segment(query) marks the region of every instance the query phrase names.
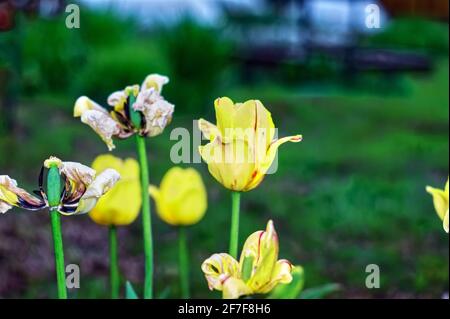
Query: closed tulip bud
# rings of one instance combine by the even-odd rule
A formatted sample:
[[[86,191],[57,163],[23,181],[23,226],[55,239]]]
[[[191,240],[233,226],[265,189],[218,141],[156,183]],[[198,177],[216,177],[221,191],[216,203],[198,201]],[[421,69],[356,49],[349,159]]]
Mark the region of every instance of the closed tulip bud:
[[[188,226],[198,223],[203,217],[207,208],[207,193],[200,174],[195,169],[191,168],[183,169],[179,167],[173,167],[167,172],[163,178],[159,189],[155,186],[151,185],[148,192],[155,201],[158,215],[162,220],[171,225],[176,226]]]
[[[135,221],[139,214],[142,202],[141,189],[139,178],[139,165],[137,161],[130,158],[125,160],[106,154],[97,157],[92,164],[93,169],[100,172],[111,168],[120,173],[121,179],[105,196],[100,199],[96,206],[89,214],[93,221],[99,224],[107,226],[121,226],[128,225]]]

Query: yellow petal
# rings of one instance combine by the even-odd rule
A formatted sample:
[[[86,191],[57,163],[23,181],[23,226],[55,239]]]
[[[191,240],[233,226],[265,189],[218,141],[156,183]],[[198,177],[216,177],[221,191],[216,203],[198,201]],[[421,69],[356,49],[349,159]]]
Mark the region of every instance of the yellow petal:
[[[444,229],[448,234],[449,232],[449,211],[448,209],[445,215],[443,221],[443,225]]]
[[[232,277],[239,279],[239,264],[234,258],[227,254],[222,253],[220,254],[215,254],[203,262],[201,268],[203,272],[208,283],[209,289],[211,290],[215,289],[216,290],[223,291],[223,282]]]
[[[267,285],[260,288],[258,293],[264,294],[268,293],[274,289],[278,284],[290,284],[293,278],[292,275],[293,266],[289,261],[285,260],[278,260],[274,268],[272,273],[271,278]]]
[[[8,176],[4,175],[0,175],[0,213],[5,213],[9,210],[14,206],[25,209],[34,211],[35,210],[43,209],[46,205],[42,200],[33,196],[27,192],[23,189],[18,187],[16,181]]]
[[[442,220],[444,219],[445,215],[449,208],[449,200],[447,195],[445,191],[440,189],[435,188],[428,186],[426,189],[427,192],[432,195],[435,209],[438,215],[441,219]]]
[[[444,189],[444,191],[446,195],[447,201],[449,198],[449,179],[448,179]]]
[[[125,104],[127,101],[128,95],[124,92],[126,91],[120,90],[122,91],[116,91],[109,95],[107,100],[108,104],[114,108],[114,111],[118,112],[122,112],[124,109]]]
[[[206,190],[200,175],[197,171],[191,168],[185,169],[177,167],[172,167],[165,175],[163,179],[159,191],[155,186],[149,189],[151,195],[155,200],[157,207],[157,212],[161,219],[172,225],[184,226],[196,224],[203,218],[207,208],[207,197]]]
[[[268,149],[267,154],[263,161],[259,163],[257,163],[256,170],[254,177],[250,182],[245,188],[245,192],[251,190],[257,187],[261,183],[274,160],[277,153],[278,147],[287,142],[293,142],[297,143],[302,141],[302,135],[296,135],[294,136],[290,136],[286,137],[273,141],[270,145]]]
[[[211,141],[214,141],[217,137],[221,137],[221,134],[218,128],[213,124],[201,118],[198,122],[198,127],[205,137]]]
[[[107,169],[99,174],[94,180],[88,187],[86,191],[83,195],[80,200],[76,212],[73,214],[82,214],[87,213],[93,209],[97,203],[100,198],[106,193],[118,182],[120,178],[120,174],[116,171],[112,169]]]
[[[274,124],[270,113],[259,100],[250,100],[243,103],[238,103],[234,104],[232,100],[226,97],[216,99],[215,104],[217,126],[225,141],[232,139],[242,139],[249,140],[251,145],[261,142],[261,149],[266,150],[273,138],[275,132],[274,128]]]
[[[73,112],[74,117],[81,117],[83,113],[87,111],[94,110],[100,112],[104,114],[108,114],[107,110],[92,100],[85,96],[81,96],[76,100],[74,108],[74,114]]]
[[[153,87],[156,90],[160,93],[161,93],[164,85],[168,83],[169,83],[169,78],[166,76],[161,75],[157,74],[149,74],[145,79],[142,84],[142,90],[148,89]]]
[[[268,285],[272,279],[272,274],[277,262],[279,248],[277,235],[272,221],[269,221],[267,226],[266,231],[260,231],[253,234],[247,239],[242,252],[240,262],[240,266],[241,268],[245,257],[254,257],[253,271],[251,276],[247,283],[247,284],[255,293],[259,293],[263,291],[264,287]]]
[[[199,148],[200,155],[207,164],[209,171],[217,181],[227,188],[234,191],[244,191],[246,186],[251,180],[255,170],[255,162],[253,158],[253,154],[249,148],[248,143],[242,140],[235,140],[229,143],[223,144],[217,139]]]
[[[120,175],[120,179],[112,189],[100,198],[97,204],[88,215],[97,223],[103,225],[112,225],[119,226],[128,225],[136,220],[139,214],[142,202],[141,190],[139,178],[139,165],[136,160],[130,158],[125,160],[113,156],[109,154],[97,156],[92,165],[96,171],[101,172],[109,168],[116,170]]]
[[[226,279],[225,279],[223,283],[223,299],[238,299],[242,296],[244,296],[252,294],[252,292],[248,286],[240,279],[234,277],[230,277]]]
[[[234,128],[234,103],[230,98],[226,97],[222,97],[215,100],[214,104],[215,108],[217,126],[223,136],[225,137],[225,128]]]

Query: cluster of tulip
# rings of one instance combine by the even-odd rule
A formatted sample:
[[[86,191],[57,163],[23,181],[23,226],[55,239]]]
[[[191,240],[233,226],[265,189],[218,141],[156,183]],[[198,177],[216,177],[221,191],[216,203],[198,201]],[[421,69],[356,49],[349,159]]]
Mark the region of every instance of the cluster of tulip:
[[[109,111],[87,97],[80,97],[75,104],[73,115],[92,128],[103,140],[111,152],[115,148],[113,138],[125,139],[135,135],[139,162],[133,159],[122,160],[111,155],[99,155],[90,167],[52,157],[45,161],[39,177],[39,190],[33,195],[18,187],[16,181],[5,175],[0,176],[0,213],[4,213],[14,206],[29,210],[50,210],[55,256],[58,291],[59,298],[67,298],[64,276],[64,256],[59,214],[68,215],[89,214],[94,222],[109,227],[111,297],[118,298],[120,288],[116,227],[127,225],[135,221],[141,210],[145,261],[144,298],[153,298],[153,276],[154,268],[150,197],[154,199],[158,216],[167,223],[179,229],[179,268],[182,297],[189,298],[189,262],[186,238],[186,227],[197,223],[202,219],[207,209],[207,193],[200,174],[194,169],[173,167],[166,173],[159,187],[149,184],[147,154],[144,138],[159,135],[171,121],[175,106],[166,101],[162,95],[163,86],[168,83],[168,77],[152,74],[145,79],[141,86],[134,85],[113,93],[108,97]],[[295,275],[302,274],[302,267],[293,265],[287,260],[278,260],[279,248],[278,238],[273,221],[268,221],[266,230],[253,233],[246,241],[238,261],[240,198],[242,193],[255,189],[263,180],[274,160],[279,146],[287,142],[301,142],[302,136],[298,135],[275,139],[275,127],[270,113],[259,100],[250,100],[244,103],[235,103],[226,97],[215,100],[216,125],[202,119],[198,121],[200,130],[210,142],[198,149],[212,176],[232,193],[230,246],[229,253],[214,254],[201,265],[210,290],[223,291],[223,298],[236,298],[257,294],[267,294],[291,284]],[[436,209],[444,224],[444,228],[448,233],[449,182],[444,190],[426,188],[433,196]]]

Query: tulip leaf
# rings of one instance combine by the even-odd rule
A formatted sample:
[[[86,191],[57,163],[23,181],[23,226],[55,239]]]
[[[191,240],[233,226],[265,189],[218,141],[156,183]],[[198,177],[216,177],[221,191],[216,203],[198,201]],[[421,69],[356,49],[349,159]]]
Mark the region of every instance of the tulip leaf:
[[[268,298],[271,299],[297,299],[299,296],[304,286],[305,277],[304,276],[304,269],[300,266],[295,266],[292,272],[293,279],[291,283],[287,284],[279,284],[271,293]]]
[[[139,298],[132,285],[129,281],[126,281],[126,299],[139,299]]]
[[[304,291],[300,294],[300,299],[320,299],[324,298],[330,294],[338,291],[342,289],[340,285],[335,283],[330,283],[332,284],[326,284],[322,286],[311,288]]]

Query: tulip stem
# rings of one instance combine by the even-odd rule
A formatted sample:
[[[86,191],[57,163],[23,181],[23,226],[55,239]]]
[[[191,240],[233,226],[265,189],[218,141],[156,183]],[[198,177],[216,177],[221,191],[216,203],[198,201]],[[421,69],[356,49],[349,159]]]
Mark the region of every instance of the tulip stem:
[[[154,266],[152,230],[150,206],[150,199],[148,194],[149,184],[149,180],[148,163],[146,150],[145,137],[136,135],[137,150],[140,164],[141,185],[142,199],[142,220],[144,244],[145,266],[144,299],[153,299],[153,278]]]
[[[53,238],[54,248],[55,262],[55,266],[57,279],[58,299],[67,299],[67,294],[65,278],[65,272],[64,257],[62,236],[61,227],[60,214],[56,211],[50,211],[51,221],[51,225]]]
[[[240,192],[232,192],[232,212],[231,227],[230,242],[230,246],[229,251],[230,255],[236,259],[238,254],[239,232],[240,207],[240,196],[241,196]]]
[[[112,224],[109,228],[109,240],[110,258],[109,263],[110,261],[110,277],[111,299],[119,299],[120,283],[119,275],[118,254],[118,249],[117,228]]]
[[[190,299],[189,274],[189,254],[187,240],[186,231],[186,227],[181,226],[179,229],[179,270],[180,278],[181,294],[183,299]]]

